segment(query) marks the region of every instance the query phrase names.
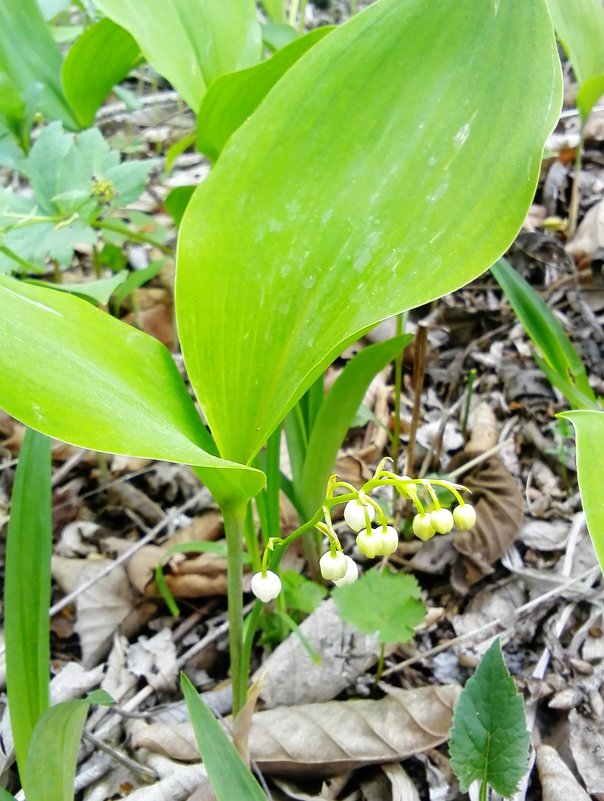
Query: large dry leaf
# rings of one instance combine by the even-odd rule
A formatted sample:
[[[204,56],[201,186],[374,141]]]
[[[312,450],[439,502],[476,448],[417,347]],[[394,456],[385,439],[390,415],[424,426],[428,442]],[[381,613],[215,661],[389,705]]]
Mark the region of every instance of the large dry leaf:
[[[330,599],[322,602],[312,614],[304,620],[300,627],[307,641],[321,657],[321,664],[315,664],[297,636],[292,634],[274,650],[262,666],[263,680],[260,697],[267,708],[279,706],[313,703],[331,700],[348,687],[377,660],[379,649],[377,637],[362,634],[341,619],[333,601]]]
[[[250,753],[262,770],[279,775],[333,775],[364,765],[399,761],[437,746],[447,740],[452,718],[452,710],[461,688],[455,684],[410,690],[390,689],[388,696],[380,700],[357,700],[286,707],[259,712],[253,718],[250,737]]]
[[[576,780],[567,766],[560,757],[555,749],[546,745],[540,745],[537,749],[537,765],[542,791],[542,801],[589,801],[589,797]]]
[[[589,793],[604,793],[604,721],[600,719],[594,719],[581,714],[578,710],[574,710],[569,713],[570,730],[570,748],[580,775]]]
[[[123,567],[119,566],[76,598],[77,621],[74,628],[80,639],[83,666],[87,668],[93,667],[108,653],[116,630],[128,637],[136,633],[154,614],[156,610],[155,605],[148,603],[139,603],[135,597]],[[111,563],[104,559],[68,559],[53,555],[52,564],[52,575],[67,594],[103,571]]]
[[[408,690],[389,688],[389,695],[380,700],[333,701],[267,710],[255,713],[252,719],[249,747],[252,759],[268,774],[327,776],[341,773],[364,765],[396,762],[435,747],[447,740],[454,706],[461,689],[457,684]],[[148,725],[138,720],[128,724],[134,747],[143,748],[170,758],[187,761],[197,758],[194,735],[190,723],[174,724],[157,723]]]
[[[165,582],[175,598],[194,598],[227,594],[226,559],[209,553],[195,554],[191,556],[185,555],[172,556],[164,570]],[[143,595],[150,598],[162,597],[154,581],[154,571],[164,558],[167,548],[149,545],[140,549],[129,561],[126,566],[128,577],[135,588]]]

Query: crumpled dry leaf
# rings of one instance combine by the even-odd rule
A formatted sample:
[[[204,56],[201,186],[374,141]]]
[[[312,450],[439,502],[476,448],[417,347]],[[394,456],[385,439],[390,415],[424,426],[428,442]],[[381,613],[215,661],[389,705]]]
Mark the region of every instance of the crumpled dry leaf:
[[[202,786],[210,787],[205,769],[202,764],[185,765],[172,761],[160,756],[151,754],[146,763],[160,775],[160,781],[150,786],[140,788],[127,796],[128,801],[178,801],[185,801]]]
[[[419,793],[416,787],[407,773],[401,765],[397,763],[394,763],[382,766],[382,770],[386,775],[391,783],[392,797],[392,801],[420,801]]]
[[[177,664],[176,648],[169,629],[164,629],[149,639],[141,638],[130,646],[128,650],[127,662],[128,668],[133,674],[139,677],[144,677],[147,682],[157,690],[171,691],[176,688],[179,672]]]
[[[363,765],[399,761],[432,748],[447,740],[452,718],[452,710],[461,689],[457,684],[408,690],[390,688],[388,697],[378,700],[331,701],[321,704],[308,704],[262,711],[254,715],[250,736],[250,753],[262,771],[279,775],[304,775],[321,776],[337,774]]]
[[[547,745],[539,745],[537,749],[537,765],[542,791],[542,801],[583,801],[589,801],[589,797],[573,776],[570,770],[560,757],[555,749]]]
[[[525,602],[525,589],[523,584],[519,579],[506,583],[502,586],[486,587],[477,593],[470,601],[462,614],[452,616],[451,621],[457,636],[467,635],[494,620],[513,615],[517,607]],[[485,633],[479,633],[477,637],[478,641],[484,640]]]
[[[566,251],[579,260],[586,259],[591,260],[598,249],[604,246],[604,201],[601,200],[588,211],[576,230],[575,236],[566,246]]]
[[[285,776],[304,776],[323,777],[342,773],[364,765],[396,762],[435,747],[447,740],[454,706],[461,689],[457,684],[408,690],[389,688],[389,695],[379,700],[334,701],[273,709],[257,712],[252,719],[249,745],[251,757],[265,773]],[[198,758],[191,723],[173,724],[148,724],[136,719],[127,723],[134,745],[181,760]]]
[[[550,521],[542,520],[532,519],[527,521],[522,525],[518,534],[518,539],[529,547],[546,552],[563,549],[566,545],[570,529],[569,524],[563,520],[554,520]]]
[[[226,566],[228,561],[224,558],[211,553],[190,555],[178,555],[171,558],[164,570],[166,583],[175,598],[195,598],[226,594],[227,588]],[[154,570],[161,563],[166,551],[165,547],[147,545],[136,552],[126,565],[126,569],[129,580],[139,593],[150,598],[160,598],[161,595],[154,581]]]
[[[604,720],[589,718],[583,715],[578,710],[574,710],[569,713],[570,733],[570,748],[578,770],[587,790],[591,794],[604,792]]]
[[[379,646],[377,637],[361,634],[354,627],[342,621],[332,599],[328,599],[320,604],[310,616],[303,621],[300,627],[303,634],[314,650],[321,655],[321,661],[318,665],[313,662],[298,637],[292,634],[273,651],[262,666],[263,680],[260,697],[267,708],[283,705],[305,704],[331,700],[348,687],[377,660]]]
[[[156,609],[155,605],[138,603],[133,593],[124,568],[120,566],[78,596],[75,602],[77,618],[74,629],[79,636],[84,667],[90,668],[97,664],[109,651],[114,633],[118,628],[126,637],[133,636],[155,613]],[[65,593],[69,593],[107,567],[110,561],[103,559],[68,559],[53,555],[52,562],[52,574]]]

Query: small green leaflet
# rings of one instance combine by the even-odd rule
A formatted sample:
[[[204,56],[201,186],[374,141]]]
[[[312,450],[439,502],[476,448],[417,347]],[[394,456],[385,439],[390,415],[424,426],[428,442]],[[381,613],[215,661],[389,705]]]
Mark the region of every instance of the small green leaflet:
[[[368,634],[377,634],[381,643],[401,643],[410,640],[414,634],[414,628],[425,619],[425,607],[420,598],[420,588],[415,578],[411,575],[390,572],[387,568],[381,571],[373,569],[366,573],[355,583],[337,588],[332,594],[342,619],[350,623],[362,632]]]
[[[522,699],[504,661],[499,640],[496,640],[483,657],[473,677],[469,679],[455,707],[450,743],[451,765],[460,782],[461,791],[466,792],[473,781],[487,783],[497,792],[506,798],[513,795],[527,769],[529,738],[526,726]]]

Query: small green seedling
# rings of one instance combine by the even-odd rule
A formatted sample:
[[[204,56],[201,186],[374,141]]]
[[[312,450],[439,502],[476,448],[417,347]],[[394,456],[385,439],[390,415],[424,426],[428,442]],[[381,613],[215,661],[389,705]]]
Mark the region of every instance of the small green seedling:
[[[451,765],[459,781],[462,792],[467,792],[471,784],[476,781],[480,783],[480,801],[487,801],[489,786],[507,799],[514,794],[528,767],[529,734],[526,729],[523,702],[504,661],[499,640],[495,640],[482,659],[474,676],[468,680],[456,704],[450,738]]]

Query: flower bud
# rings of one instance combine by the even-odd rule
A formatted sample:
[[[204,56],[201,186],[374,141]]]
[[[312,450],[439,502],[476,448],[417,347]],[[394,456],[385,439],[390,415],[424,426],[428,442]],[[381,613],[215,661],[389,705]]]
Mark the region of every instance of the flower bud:
[[[465,504],[456,507],[453,512],[453,516],[455,524],[460,530],[469,530],[476,524],[476,512],[473,506],[469,504]]]
[[[337,551],[332,555],[330,550],[320,557],[319,563],[321,575],[324,579],[333,581],[344,578],[347,567],[346,558],[342,551]]]
[[[375,509],[371,504],[354,499],[348,502],[345,507],[344,512],[344,517],[347,524],[353,531],[358,532],[366,528],[366,523],[365,510],[367,510],[369,521],[373,521],[375,514]]]
[[[279,594],[281,590],[281,579],[273,572],[268,569],[263,577],[261,572],[254,574],[251,581],[251,590],[256,597],[264,603],[266,603],[276,598]]]
[[[412,525],[414,534],[423,541],[426,541],[430,539],[434,536],[435,532],[431,522],[431,516],[428,514],[416,514],[413,520],[413,524]]]
[[[334,581],[334,584],[338,587],[353,583],[358,579],[358,567],[355,561],[350,556],[345,556],[346,564],[346,571],[343,577]]]
[[[377,539],[377,543],[376,556],[389,556],[397,551],[399,542],[398,533],[393,526],[388,526],[384,532],[383,528],[374,529],[374,535]]]
[[[448,509],[442,508],[431,512],[430,519],[431,524],[435,531],[441,534],[446,534],[452,530],[454,522],[452,513]]]
[[[378,535],[371,530],[367,531],[366,529],[357,533],[356,542],[358,548],[366,557],[371,559],[376,556],[379,543]]]

